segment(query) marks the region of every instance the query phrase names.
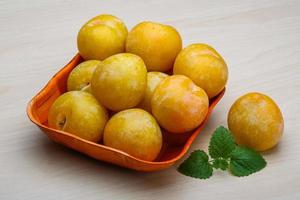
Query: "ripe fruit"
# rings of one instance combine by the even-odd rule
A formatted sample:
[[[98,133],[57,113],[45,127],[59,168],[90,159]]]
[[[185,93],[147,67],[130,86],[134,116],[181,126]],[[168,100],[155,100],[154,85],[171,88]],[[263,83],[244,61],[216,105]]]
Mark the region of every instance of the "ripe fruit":
[[[112,56],[104,60],[96,69],[92,78],[91,84],[92,92],[102,105],[114,111],[118,111],[136,106],[140,102],[144,96],[145,91],[147,82],[147,72],[146,67],[143,61],[140,57],[133,54],[125,53],[121,53]]]
[[[163,72],[167,71],[172,68],[175,59],[182,47],[182,41],[180,36],[176,29],[170,26],[157,23],[153,22],[142,22],[134,27],[128,35],[126,42],[126,52],[132,53],[140,56],[144,61],[147,67],[148,71],[159,71]]]
[[[230,109],[228,116],[228,126],[235,138],[237,143],[243,145],[253,148],[258,151],[263,151],[271,148],[276,145],[281,137],[283,132],[284,124],[283,118],[280,110],[274,101],[269,97],[263,94],[257,93],[249,93],[237,99]]]
[[[94,97],[89,93],[81,91],[70,91],[59,96],[52,105],[49,111],[48,116],[48,122],[50,127],[68,132],[90,141],[97,142],[102,138],[102,134],[106,123],[108,119],[107,113],[104,107],[102,107]]]
[[[118,18],[114,16],[110,15],[100,15],[93,18],[83,25],[78,34],[77,39],[77,44],[80,55],[86,60],[93,59],[102,60],[114,54],[124,52],[125,48],[125,42],[127,35],[127,29],[123,22]]]
[[[185,76],[181,75],[173,75],[166,78],[159,84],[155,90],[151,100],[152,112],[155,117],[158,121],[161,126],[167,130],[174,133],[181,133],[189,131],[195,128],[200,125],[205,118],[208,110],[209,101],[207,95],[203,89],[194,84],[192,80]]]
[[[90,84],[93,73],[97,66],[101,61],[97,60],[89,60],[81,63],[74,68],[69,75],[67,83],[67,87],[68,91],[78,90],[87,91],[89,92],[90,90]]]
[[[148,72],[147,75],[147,85],[144,98],[143,99],[139,104],[138,107],[139,107],[151,113],[151,99],[154,91],[161,81],[165,79],[168,75],[164,73],[160,72]]]
[[[159,153],[162,146],[162,137],[160,128],[154,118],[147,112],[141,109],[129,109],[120,112],[114,115],[108,122],[105,128],[104,133],[104,144],[111,147],[124,151],[131,155],[144,160],[152,161],[156,158]]]
[[[193,80],[195,84],[204,89],[210,99],[220,93],[224,88],[226,84],[228,77],[228,71],[227,66],[223,58],[218,54],[216,50],[209,46],[205,44],[192,44],[183,49],[178,55],[175,61],[173,71],[174,74],[181,74],[187,76]]]

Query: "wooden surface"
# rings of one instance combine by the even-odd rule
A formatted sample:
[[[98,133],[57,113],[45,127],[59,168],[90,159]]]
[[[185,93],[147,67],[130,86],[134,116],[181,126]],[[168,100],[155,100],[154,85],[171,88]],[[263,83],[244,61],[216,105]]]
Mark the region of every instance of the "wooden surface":
[[[186,0],[181,2],[153,0],[145,1],[77,1],[0,1],[0,158],[0,199],[137,199],[255,199],[300,199],[300,194],[300,125],[300,5],[300,1],[264,1],[190,1]],[[217,171],[210,180],[197,180],[183,176],[177,172],[175,167],[156,173],[139,173],[96,161],[52,142],[28,120],[25,112],[27,101],[42,88],[52,75],[68,62],[76,52],[76,39],[77,31],[86,20],[100,13],[112,13],[124,20],[129,29],[142,20],[150,20],[170,24],[176,27],[183,37],[184,45],[196,42],[202,42],[210,44],[218,50],[228,63],[230,74],[226,93],[220,104],[216,107],[208,124],[198,137],[191,150],[200,148],[206,150],[211,132],[220,124],[226,125],[226,117],[229,107],[238,96],[250,91],[259,91],[267,94],[275,100],[282,110],[285,121],[285,131],[279,146],[264,154],[269,166],[260,172],[245,178],[236,178],[227,173]]]

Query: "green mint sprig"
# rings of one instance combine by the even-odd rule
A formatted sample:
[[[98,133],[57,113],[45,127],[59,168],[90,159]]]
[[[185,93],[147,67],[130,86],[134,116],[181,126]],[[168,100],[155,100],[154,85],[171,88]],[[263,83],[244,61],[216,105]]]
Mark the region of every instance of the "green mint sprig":
[[[220,125],[214,132],[211,138],[209,146],[209,154],[211,158],[210,161],[207,153],[202,150],[197,150],[191,153],[191,155],[178,167],[178,171],[184,175],[196,178],[202,179],[206,179],[212,176],[213,170],[214,169],[228,170],[229,169],[232,174],[239,177],[247,176],[260,170],[264,168],[267,164],[263,157],[259,153],[252,149],[247,147],[240,146],[236,144],[234,138],[228,129]]]

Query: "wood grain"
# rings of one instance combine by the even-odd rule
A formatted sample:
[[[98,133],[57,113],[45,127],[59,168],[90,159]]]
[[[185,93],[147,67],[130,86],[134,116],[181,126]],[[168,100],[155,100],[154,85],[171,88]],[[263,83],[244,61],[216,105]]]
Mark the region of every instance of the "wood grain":
[[[299,124],[300,112],[300,1],[283,0],[239,1],[204,1],[200,0],[188,1],[157,0],[145,1],[66,1],[13,1],[0,1],[0,135],[0,199],[167,199],[257,199],[300,199],[300,193],[300,144]],[[215,47],[224,57],[229,67],[230,75],[225,96],[215,109],[205,129],[201,132],[191,150],[207,148],[211,132],[220,124],[226,125],[226,116],[229,108],[236,98],[249,91],[257,91],[265,93],[272,97],[282,109],[285,121],[285,129],[283,138],[277,147],[264,154],[269,164],[263,171],[245,178],[236,178],[227,173],[217,171],[211,179],[203,181],[189,178],[179,174],[175,167],[156,173],[139,173],[94,160],[52,142],[28,120],[25,110],[27,102],[41,89],[51,76],[69,61],[76,52],[76,39],[77,31],[86,20],[100,13],[111,13],[122,18],[130,29],[137,23],[144,20],[157,21],[175,26],[181,34],[185,45],[196,42],[208,43]]]

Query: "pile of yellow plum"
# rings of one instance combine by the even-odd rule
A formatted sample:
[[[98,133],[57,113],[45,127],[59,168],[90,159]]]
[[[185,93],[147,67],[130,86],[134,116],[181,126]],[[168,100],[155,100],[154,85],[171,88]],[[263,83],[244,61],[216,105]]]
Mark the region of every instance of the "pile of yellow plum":
[[[78,50],[84,61],[74,68],[69,75],[67,83],[68,91],[57,98],[49,110],[48,122],[51,127],[71,133],[89,141],[102,143],[110,147],[118,149],[143,160],[153,161],[158,155],[161,149],[163,141],[162,132],[166,131],[171,134],[182,134],[193,130],[201,124],[207,115],[209,104],[209,100],[217,95],[224,89],[228,76],[228,70],[225,61],[215,49],[208,45],[200,43],[192,44],[182,48],[182,40],[180,34],[173,26],[147,21],[139,23],[128,32],[124,23],[117,17],[110,15],[100,15],[93,18],[83,25],[78,34],[77,41]],[[230,123],[235,121],[230,119]]]

